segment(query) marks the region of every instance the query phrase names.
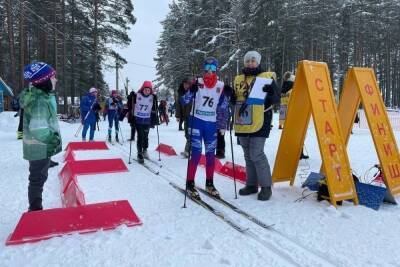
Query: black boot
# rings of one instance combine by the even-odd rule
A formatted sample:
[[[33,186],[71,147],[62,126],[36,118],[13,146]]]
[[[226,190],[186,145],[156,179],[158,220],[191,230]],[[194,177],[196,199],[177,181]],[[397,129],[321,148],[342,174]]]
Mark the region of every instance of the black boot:
[[[258,195],[258,200],[265,201],[269,200],[272,194],[272,191],[270,186],[266,187],[261,187],[261,190],[259,194]]]
[[[206,191],[211,195],[217,198],[221,197],[220,196],[218,191],[215,187],[213,183],[213,180],[206,180]]]
[[[50,160],[49,168],[51,168],[59,165],[59,163],[52,160]]]
[[[111,143],[112,141],[111,134],[108,134],[108,142]]]
[[[200,196],[197,190],[196,190],[194,181],[187,181],[186,186],[187,190],[187,194],[191,197],[196,199],[200,199]]]
[[[304,154],[303,150],[300,157],[300,160],[305,159],[309,159],[309,156]]]
[[[138,163],[143,164],[144,164],[144,158],[142,153],[138,153],[137,157],[138,159]]]
[[[219,159],[224,159],[225,157],[225,151],[222,149],[218,150],[217,149],[216,155],[215,157]]]
[[[250,186],[246,185],[245,187],[239,190],[239,195],[243,195],[244,196],[252,194],[258,193],[258,187],[256,186]]]
[[[115,139],[118,144],[119,142],[119,140],[118,133],[115,135]]]

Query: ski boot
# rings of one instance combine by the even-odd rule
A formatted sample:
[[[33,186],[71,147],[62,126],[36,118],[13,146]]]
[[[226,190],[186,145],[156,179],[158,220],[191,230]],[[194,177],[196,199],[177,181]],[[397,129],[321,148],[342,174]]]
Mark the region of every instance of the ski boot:
[[[144,164],[144,158],[142,153],[138,153],[137,157],[138,163],[143,164]]]
[[[115,135],[115,139],[118,144],[119,142],[119,140],[118,133]]]
[[[201,200],[200,199],[200,196],[197,190],[196,190],[194,181],[187,181],[186,186],[186,190],[187,194],[192,198]]]
[[[258,195],[258,200],[262,201],[266,201],[269,200],[272,194],[272,191],[270,186],[266,187],[261,187],[261,190],[259,194]]]
[[[149,156],[147,149],[145,150],[143,150],[143,157],[146,159],[150,159]]]
[[[107,139],[109,143],[113,143],[112,142],[111,134],[108,134],[108,138]]]
[[[213,196],[213,197],[220,198],[219,192],[218,191],[213,184],[213,180],[206,180],[206,190],[209,194]]]
[[[21,131],[17,131],[17,139],[19,140],[23,139],[23,132]]]
[[[248,195],[258,193],[258,187],[256,186],[252,186],[246,185],[245,187],[239,190],[239,195],[245,196]]]

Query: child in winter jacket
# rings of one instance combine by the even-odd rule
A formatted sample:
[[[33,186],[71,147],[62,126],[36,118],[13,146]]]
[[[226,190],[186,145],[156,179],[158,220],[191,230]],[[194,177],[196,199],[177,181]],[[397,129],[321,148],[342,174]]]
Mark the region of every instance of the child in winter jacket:
[[[138,162],[143,164],[145,158],[149,158],[148,151],[147,153],[148,145],[148,137],[150,128],[156,123],[151,118],[157,118],[157,96],[153,92],[153,86],[151,81],[145,81],[142,86],[138,92],[135,96],[134,103],[134,111],[135,123],[137,134],[137,152]]]
[[[86,141],[86,135],[89,128],[90,128],[89,140],[93,142],[98,115],[97,111],[98,112],[101,108],[97,100],[97,96],[98,92],[96,88],[91,88],[87,94],[86,96],[82,97],[82,99],[80,103],[81,123],[83,124],[82,137],[82,141]]]
[[[48,170],[50,163],[50,157],[61,151],[61,137],[55,108],[53,107],[51,93],[55,88],[57,81],[55,77],[56,73],[54,69],[48,64],[41,62],[36,62],[26,66],[24,70],[24,76],[25,80],[31,83],[32,87],[25,89],[21,95],[21,106],[24,110],[23,125],[23,158],[29,161],[29,184],[28,189],[29,211],[42,210],[42,196],[43,188],[48,176]]]
[[[186,104],[193,102],[194,107],[189,120],[189,132],[191,143],[191,155],[187,175],[187,191],[192,197],[199,198],[199,195],[196,189],[194,180],[197,168],[200,158],[202,150],[202,141],[205,145],[206,165],[206,190],[214,196],[218,197],[219,193],[213,184],[213,180],[215,164],[215,152],[217,140],[217,108],[222,112],[228,112],[227,105],[224,105],[227,94],[229,90],[223,82],[219,81],[216,73],[217,71],[218,63],[215,58],[207,58],[204,62],[204,74],[202,78],[198,78],[190,90],[183,97],[182,101]]]
[[[119,142],[119,136],[118,138],[119,128],[119,119],[121,112],[122,114],[123,106],[122,100],[121,98],[118,94],[116,90],[112,90],[111,95],[106,101],[106,105],[105,106],[109,124],[108,133],[108,141],[111,142],[112,140],[111,136],[112,134],[113,123],[115,126],[115,138],[116,142]]]

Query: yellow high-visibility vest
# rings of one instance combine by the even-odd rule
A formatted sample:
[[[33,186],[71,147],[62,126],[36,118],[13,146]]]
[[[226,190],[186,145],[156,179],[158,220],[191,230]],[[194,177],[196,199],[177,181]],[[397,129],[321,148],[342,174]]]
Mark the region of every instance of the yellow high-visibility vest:
[[[235,77],[234,86],[234,91],[236,98],[236,103],[234,111],[234,129],[236,133],[254,133],[260,130],[264,123],[264,104],[256,105],[248,105],[244,113],[239,117],[239,111],[242,105],[247,99],[246,94],[246,90],[248,95],[249,94],[256,78],[255,76],[250,76],[246,77],[242,74]],[[257,75],[257,77],[264,78],[271,78],[276,80],[276,74],[273,72],[264,72]]]

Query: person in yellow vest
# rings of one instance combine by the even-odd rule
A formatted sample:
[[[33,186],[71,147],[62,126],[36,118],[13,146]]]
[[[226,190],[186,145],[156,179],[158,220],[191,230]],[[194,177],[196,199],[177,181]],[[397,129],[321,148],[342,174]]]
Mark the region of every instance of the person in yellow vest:
[[[281,91],[281,101],[280,105],[279,122],[279,129],[283,129],[285,120],[286,120],[288,104],[289,102],[290,96],[294,82],[295,76],[289,71],[287,71],[283,76],[283,81]]]
[[[283,76],[283,81],[281,89],[281,102],[280,106],[279,123],[279,129],[283,129],[287,114],[290,97],[294,83],[295,79],[295,75],[294,75],[289,71],[287,71]],[[303,149],[299,159],[308,159],[309,157],[308,155],[304,154],[304,149]]]
[[[273,105],[278,103],[280,99],[280,94],[279,89],[276,83],[276,74],[273,72],[264,72],[260,66],[261,56],[257,51],[248,51],[244,57],[244,68],[241,75],[235,76],[234,87],[234,96],[231,98],[234,105],[234,127],[235,133],[239,138],[239,142],[243,149],[246,163],[246,171],[247,177],[246,186],[238,191],[240,195],[248,195],[258,193],[258,185],[262,187],[257,199],[264,201],[269,200],[272,194],[271,188],[272,184],[271,170],[266,156],[264,150],[265,143],[270,134],[272,117],[273,113],[272,109]],[[262,89],[266,94],[265,99],[258,103],[251,104],[248,100],[250,94],[256,81],[256,78],[269,78],[269,82]]]

